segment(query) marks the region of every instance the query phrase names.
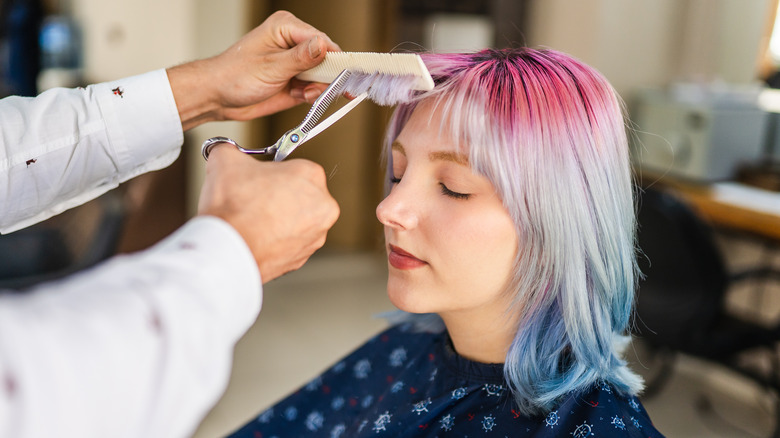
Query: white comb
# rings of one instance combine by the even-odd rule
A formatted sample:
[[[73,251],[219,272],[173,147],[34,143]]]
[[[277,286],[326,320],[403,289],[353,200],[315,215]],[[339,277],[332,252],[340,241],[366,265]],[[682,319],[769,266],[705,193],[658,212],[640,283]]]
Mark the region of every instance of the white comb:
[[[340,52],[328,52],[323,62],[316,67],[299,74],[297,78],[305,81],[326,83],[330,83],[344,70],[349,70],[352,74],[344,87],[344,91],[354,95],[367,92],[370,99],[381,105],[392,105],[409,100],[416,90],[425,91],[433,89],[434,83],[428,70],[419,55],[411,53]]]
[[[425,91],[433,89],[434,83],[424,63],[419,55],[411,53],[345,52],[328,52],[323,62],[318,66],[303,72],[297,76],[301,80],[313,82],[330,83],[345,69],[365,75],[380,74],[396,76],[413,76],[419,79],[413,84],[413,89]]]

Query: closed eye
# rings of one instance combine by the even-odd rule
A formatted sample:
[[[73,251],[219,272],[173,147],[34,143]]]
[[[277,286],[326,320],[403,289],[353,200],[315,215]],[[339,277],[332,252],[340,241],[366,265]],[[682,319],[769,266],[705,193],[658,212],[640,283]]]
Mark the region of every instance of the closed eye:
[[[448,188],[447,187],[444,183],[439,183],[443,194],[446,196],[456,199],[466,200],[470,198],[471,194],[466,194],[453,191]]]

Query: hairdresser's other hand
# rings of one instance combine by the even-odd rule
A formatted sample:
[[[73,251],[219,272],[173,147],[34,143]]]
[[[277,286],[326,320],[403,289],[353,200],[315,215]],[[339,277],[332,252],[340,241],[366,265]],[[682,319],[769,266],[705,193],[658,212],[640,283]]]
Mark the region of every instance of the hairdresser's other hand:
[[[312,254],[324,244],[328,230],[335,222],[339,214],[339,206],[327,190],[325,172],[319,165],[309,161],[297,159],[276,163],[259,161],[241,152],[229,145],[216,145],[210,154],[206,169],[206,176],[199,203],[198,214],[216,216],[222,218],[234,227],[246,241],[256,260],[263,282],[267,282],[287,272],[297,269],[305,263]]]
[[[279,11],[267,18],[262,24],[251,31],[224,52],[214,57],[185,64],[168,69],[168,75],[182,122],[183,130],[187,130],[208,121],[219,120],[248,120],[274,113],[306,101],[313,102],[325,88],[326,84],[308,83],[296,80],[294,76],[321,63],[327,51],[341,50],[327,35],[285,11]]]

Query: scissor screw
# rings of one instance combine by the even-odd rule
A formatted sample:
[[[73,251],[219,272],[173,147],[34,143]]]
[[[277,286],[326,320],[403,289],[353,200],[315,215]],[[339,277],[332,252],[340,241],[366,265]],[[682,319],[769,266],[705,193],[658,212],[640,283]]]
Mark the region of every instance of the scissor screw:
[[[290,138],[290,139],[293,143],[297,143],[299,140],[299,135],[297,134],[292,134]]]

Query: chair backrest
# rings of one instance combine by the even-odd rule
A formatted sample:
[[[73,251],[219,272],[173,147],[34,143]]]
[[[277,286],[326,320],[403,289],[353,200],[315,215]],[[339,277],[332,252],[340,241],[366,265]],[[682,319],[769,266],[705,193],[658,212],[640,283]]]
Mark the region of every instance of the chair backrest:
[[[718,247],[714,241],[710,227],[699,218],[691,209],[671,193],[647,188],[641,195],[638,216],[638,243],[640,250],[638,257],[639,267],[645,277],[639,281],[636,311],[636,327],[641,337],[654,344],[684,350],[705,340],[709,329],[715,325],[723,310],[723,301],[728,282],[728,275]]]

